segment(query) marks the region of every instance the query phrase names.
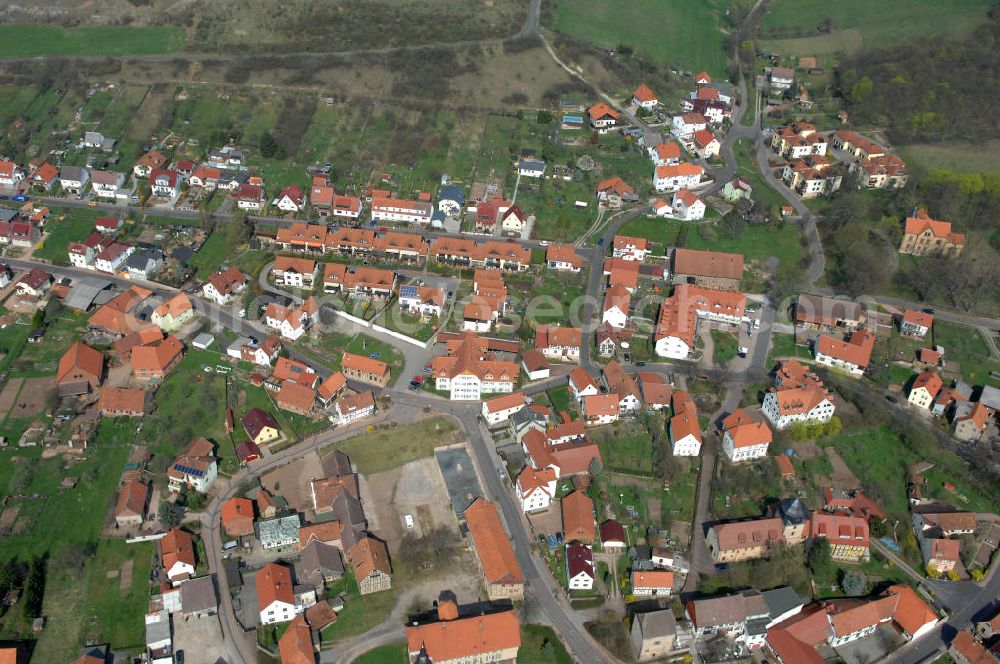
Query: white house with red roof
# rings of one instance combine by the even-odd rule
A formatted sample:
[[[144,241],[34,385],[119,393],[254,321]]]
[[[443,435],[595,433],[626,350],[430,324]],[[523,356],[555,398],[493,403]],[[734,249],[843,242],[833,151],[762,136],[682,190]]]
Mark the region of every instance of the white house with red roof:
[[[598,385],[593,376],[584,367],[577,367],[570,373],[568,386],[573,395],[577,400],[581,400],[586,397],[596,395],[600,393]]]
[[[655,166],[668,166],[680,163],[681,155],[681,148],[677,143],[672,141],[657,144],[649,149],[649,154]]]
[[[433,204],[429,202],[398,199],[383,197],[373,197],[371,203],[371,214],[373,220],[386,221],[394,221],[410,223],[429,224],[433,211]]]
[[[511,415],[523,409],[528,403],[527,399],[523,393],[519,392],[515,392],[493,398],[483,402],[482,409],[482,417],[490,428],[507,421]]]
[[[157,197],[166,198],[174,198],[179,195],[181,178],[177,172],[173,170],[159,169],[152,169],[149,176],[149,182],[152,194]]]
[[[277,330],[283,338],[295,341],[300,337],[319,319],[319,307],[315,299],[311,297],[300,305],[293,307],[286,307],[273,303],[269,304],[265,310],[264,317],[264,322],[267,327]]]
[[[341,195],[335,195],[333,199],[333,204],[330,211],[334,217],[356,220],[360,216],[363,206],[363,202],[360,197]]]
[[[615,127],[620,122],[620,114],[605,103],[603,102],[598,102],[587,109],[587,114],[591,124],[600,134],[606,133]]]
[[[25,177],[23,170],[15,162],[8,160],[2,160],[0,163],[0,186],[17,186]]]
[[[582,398],[582,408],[584,420],[587,426],[597,426],[609,424],[618,420],[620,416],[620,402],[619,395],[615,393],[591,395]]]
[[[124,224],[124,219],[120,216],[103,216],[95,219],[95,230],[103,235],[114,235],[121,229]]]
[[[32,184],[39,186],[47,190],[51,189],[58,179],[59,173],[59,169],[47,162],[43,162],[35,169],[30,179]]]
[[[904,314],[900,322],[900,331],[903,335],[920,338],[924,338],[932,327],[934,318],[933,314],[918,310],[912,309],[907,309]]]
[[[862,376],[867,368],[874,348],[875,338],[871,332],[862,329],[856,331],[846,340],[825,335],[821,335],[814,343],[814,352],[817,363],[843,370],[853,376],[858,377]]]
[[[612,256],[615,258],[621,258],[628,261],[635,261],[640,262],[644,260],[651,250],[650,243],[644,238],[639,238],[617,235],[613,241],[613,252]]]
[[[690,221],[700,220],[704,218],[706,210],[706,205],[697,195],[687,189],[679,189],[674,195],[670,206],[671,216],[675,219]]]
[[[648,110],[654,109],[659,104],[657,96],[646,84],[640,84],[634,91],[632,97],[632,104],[641,108]]]
[[[709,159],[713,157],[718,156],[721,148],[721,143],[710,130],[704,129],[694,133],[694,144],[696,153],[703,159]]]
[[[286,212],[300,212],[305,205],[305,195],[296,185],[292,184],[284,189],[273,202],[273,205],[279,209]]]
[[[232,193],[231,196],[236,199],[238,209],[254,212],[258,212],[262,210],[265,202],[265,195],[262,186],[241,183]]]
[[[654,171],[653,184],[657,192],[674,192],[681,189],[689,189],[696,188],[700,183],[705,171],[700,165],[687,163],[680,163],[672,166],[657,166]]]
[[[558,475],[557,468],[549,467],[536,470],[527,464],[517,476],[516,483],[517,496],[523,512],[530,513],[547,510],[556,494]]]
[[[738,409],[722,421],[723,439],[723,450],[731,462],[736,462],[766,457],[773,438],[772,432],[766,423],[752,421],[744,409]]]
[[[222,173],[220,169],[209,166],[206,164],[201,164],[193,170],[188,180],[191,186],[203,188],[209,190],[214,190],[217,186]]]
[[[82,242],[71,242],[68,246],[67,250],[70,263],[75,267],[81,269],[94,269],[94,262],[97,254],[101,252],[109,241],[104,239],[98,232],[93,232]]]
[[[631,302],[631,293],[624,285],[614,285],[609,288],[605,294],[602,317],[602,322],[619,329],[624,329],[627,325]]]
[[[695,83],[700,86],[712,84],[713,80],[707,71],[703,71],[695,76]]]
[[[95,269],[106,273],[113,274],[132,254],[135,248],[130,245],[119,243],[112,243],[96,255],[94,265]]]
[[[707,121],[703,114],[694,112],[677,115],[673,117],[671,132],[676,136],[680,138],[688,138],[693,136],[697,132],[707,129]]]

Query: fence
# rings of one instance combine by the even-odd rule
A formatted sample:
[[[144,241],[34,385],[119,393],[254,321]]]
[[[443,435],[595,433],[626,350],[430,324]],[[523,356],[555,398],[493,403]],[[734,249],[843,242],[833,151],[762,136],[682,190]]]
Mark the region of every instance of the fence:
[[[423,349],[427,348],[433,344],[433,338],[426,342],[422,342],[416,339],[395,331],[378,325],[338,309],[333,309],[335,314],[354,323],[411,344]]]
[[[139,543],[149,541],[156,541],[161,539],[166,536],[167,532],[158,533],[146,535],[137,535],[131,538],[128,538],[125,540],[127,544]]]

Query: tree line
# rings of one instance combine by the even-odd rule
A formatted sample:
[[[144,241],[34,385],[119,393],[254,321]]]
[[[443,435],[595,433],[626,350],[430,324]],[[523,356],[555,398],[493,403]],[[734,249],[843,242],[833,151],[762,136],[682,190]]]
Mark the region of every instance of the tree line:
[[[1000,11],[995,8],[990,13],[988,22],[964,38],[922,37],[917,45],[911,41],[896,45],[864,49],[842,58],[836,73],[836,91],[843,100],[855,123],[885,127],[893,140],[901,143],[961,140],[979,143],[986,137],[996,136],[1000,122]]]

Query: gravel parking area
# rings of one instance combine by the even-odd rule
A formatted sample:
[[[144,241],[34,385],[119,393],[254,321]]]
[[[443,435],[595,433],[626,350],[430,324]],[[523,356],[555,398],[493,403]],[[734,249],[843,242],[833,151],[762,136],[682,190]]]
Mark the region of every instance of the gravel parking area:
[[[395,555],[402,539],[408,532],[412,532],[419,537],[439,527],[445,527],[457,533],[457,521],[451,509],[448,491],[441,473],[434,459],[428,457],[410,462],[401,467],[360,478],[360,491],[370,530],[388,543],[391,555]],[[406,528],[403,521],[407,513],[414,518],[414,526],[412,530]]]
[[[185,654],[185,661],[194,664],[215,664],[220,661],[225,661],[224,656],[227,652],[225,647],[221,628],[218,616],[211,616],[200,618],[191,617],[185,618],[179,614],[173,616],[174,640],[175,650],[183,650]]]
[[[435,456],[449,494],[454,512],[457,518],[461,518],[466,508],[478,497],[482,497],[482,492],[473,462],[466,446],[463,445],[442,450],[436,450]]]

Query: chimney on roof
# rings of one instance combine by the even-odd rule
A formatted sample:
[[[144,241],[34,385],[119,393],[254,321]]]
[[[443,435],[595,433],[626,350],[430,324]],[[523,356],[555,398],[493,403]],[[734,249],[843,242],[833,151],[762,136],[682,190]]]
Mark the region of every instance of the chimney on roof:
[[[459,616],[457,600],[452,592],[448,591],[443,591],[439,597],[437,605],[438,621],[447,621],[456,620]]]

